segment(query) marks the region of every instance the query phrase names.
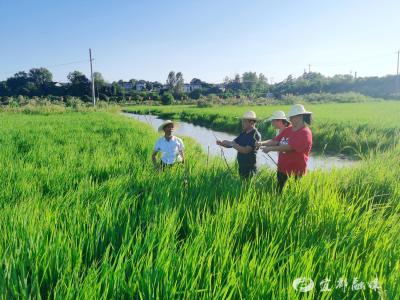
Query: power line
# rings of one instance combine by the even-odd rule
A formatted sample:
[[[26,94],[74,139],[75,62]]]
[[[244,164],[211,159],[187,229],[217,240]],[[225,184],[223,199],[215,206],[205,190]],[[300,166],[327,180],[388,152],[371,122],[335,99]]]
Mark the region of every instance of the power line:
[[[44,66],[47,68],[52,68],[62,66],[76,64],[86,63],[90,60],[84,59],[86,60],[81,60],[72,62],[59,64],[50,66]]]
[[[361,62],[373,59],[386,57],[393,56],[393,54],[398,53],[396,52],[391,52],[389,53],[383,54],[365,57],[358,59],[344,62],[340,63],[330,64],[332,63],[325,64],[325,62],[321,63],[317,63],[313,65],[315,66],[322,67],[333,67],[349,65],[354,63]]]
[[[49,68],[47,69],[54,68],[55,68],[63,66],[78,64],[81,64],[89,62],[88,58],[83,60],[80,60],[63,63],[51,65],[40,66],[40,67]],[[0,74],[7,75],[11,73],[15,73],[13,74],[17,73],[14,71],[4,72],[4,71],[0,73]],[[32,67],[27,67],[29,68],[24,68],[24,70],[28,70],[34,68]]]

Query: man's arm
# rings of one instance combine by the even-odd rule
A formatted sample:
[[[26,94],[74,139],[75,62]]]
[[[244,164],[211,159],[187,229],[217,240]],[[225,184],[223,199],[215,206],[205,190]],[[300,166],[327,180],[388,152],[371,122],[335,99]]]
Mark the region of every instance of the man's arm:
[[[232,148],[232,145],[233,141],[223,140],[224,141],[217,140],[217,145],[222,146],[226,148]]]
[[[282,152],[286,152],[291,151],[294,149],[289,145],[278,145],[274,146],[266,146],[261,150],[266,153],[273,151]]]
[[[269,139],[271,140],[262,141],[258,143],[257,144],[258,147],[263,146],[276,146],[280,143],[277,141],[272,140],[274,139]]]
[[[157,163],[156,159],[158,151],[154,150],[152,156],[152,161],[155,167],[157,164]]]
[[[246,154],[251,152],[252,150],[253,152],[253,147],[249,146],[241,146],[239,145],[235,142],[234,141],[232,147],[238,151],[240,153]]]

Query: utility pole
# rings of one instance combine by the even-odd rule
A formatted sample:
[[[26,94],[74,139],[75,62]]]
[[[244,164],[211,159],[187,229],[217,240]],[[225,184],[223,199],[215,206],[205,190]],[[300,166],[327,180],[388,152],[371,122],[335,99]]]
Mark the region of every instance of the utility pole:
[[[311,67],[310,69],[311,65],[309,63],[308,68],[308,73],[311,73]]]
[[[91,78],[92,94],[93,106],[95,106],[96,105],[95,92],[94,80],[93,76],[93,72],[92,61],[93,61],[91,53],[91,49],[89,48],[90,65],[91,74]]]
[[[397,57],[397,71],[396,86],[396,91],[399,91],[400,82],[399,73],[399,68],[400,52],[400,48],[397,53],[398,54]]]

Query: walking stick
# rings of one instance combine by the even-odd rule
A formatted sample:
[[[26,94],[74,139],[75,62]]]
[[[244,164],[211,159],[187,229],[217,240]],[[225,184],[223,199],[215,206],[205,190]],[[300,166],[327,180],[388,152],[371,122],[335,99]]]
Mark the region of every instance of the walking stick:
[[[228,170],[233,174],[233,173],[228,163],[223,149],[222,146],[219,145],[220,149],[221,149],[221,153],[222,155]],[[218,138],[213,131],[211,131],[217,142],[219,140]]]
[[[278,166],[274,159],[267,153],[266,155],[267,155],[274,164],[278,167]],[[267,160],[267,158],[263,153],[263,155]]]

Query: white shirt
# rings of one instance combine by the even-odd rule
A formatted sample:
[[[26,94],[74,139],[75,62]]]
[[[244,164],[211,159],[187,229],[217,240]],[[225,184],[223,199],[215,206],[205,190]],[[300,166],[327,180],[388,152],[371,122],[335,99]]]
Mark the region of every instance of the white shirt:
[[[159,138],[156,143],[154,147],[154,151],[158,151],[162,153],[162,157],[161,160],[166,164],[172,164],[176,161],[182,161],[182,157],[180,153],[184,148],[183,140],[173,135],[169,141],[164,137]]]

